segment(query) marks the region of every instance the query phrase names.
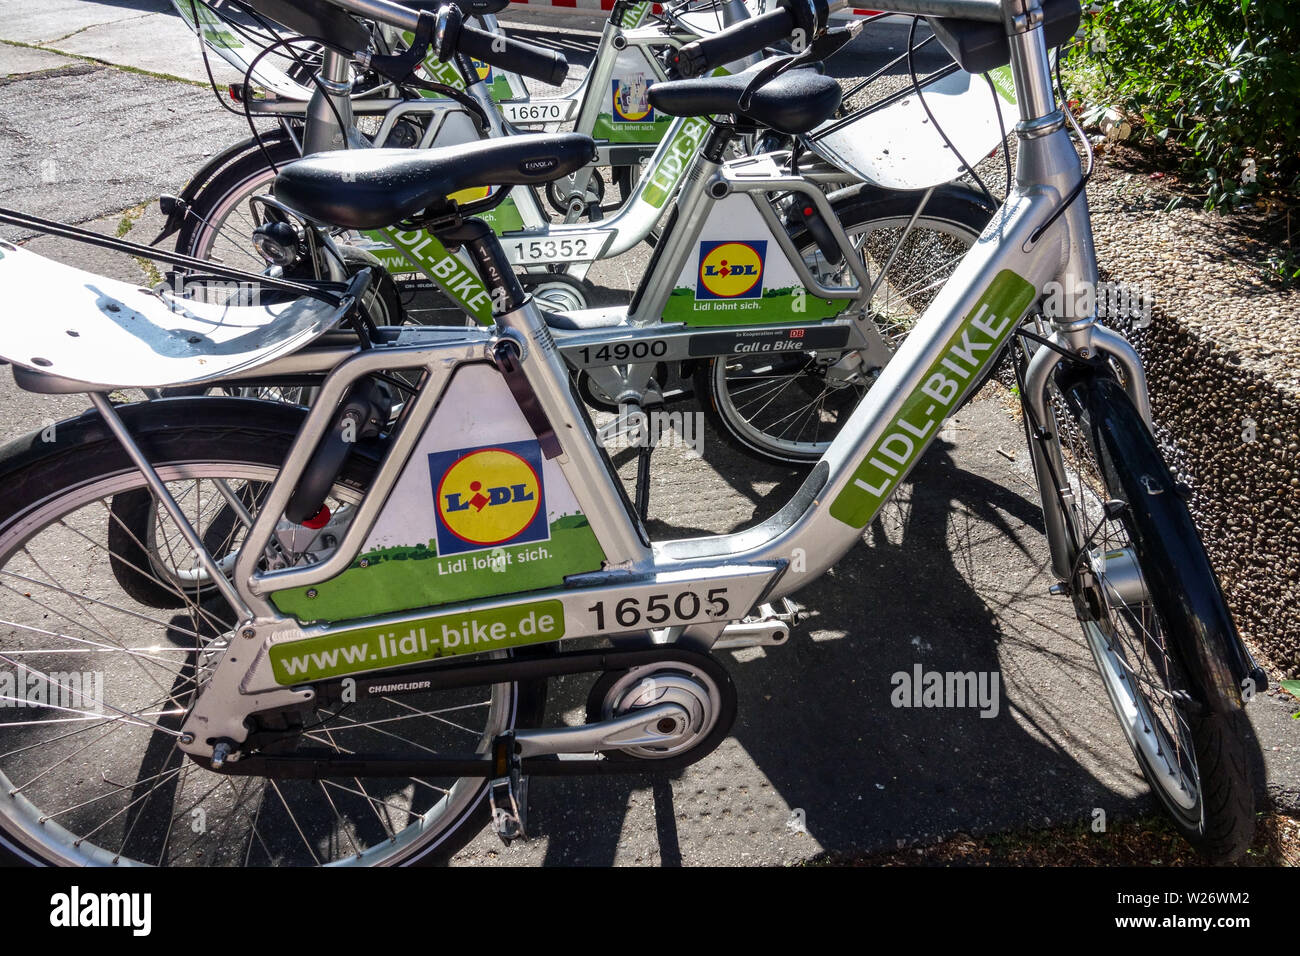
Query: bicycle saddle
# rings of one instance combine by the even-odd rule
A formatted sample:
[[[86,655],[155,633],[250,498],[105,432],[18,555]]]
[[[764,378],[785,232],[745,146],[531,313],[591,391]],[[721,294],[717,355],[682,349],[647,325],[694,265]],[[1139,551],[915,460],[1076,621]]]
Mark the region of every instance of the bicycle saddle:
[[[790,70],[767,82],[753,93],[747,111],[739,108],[741,98],[763,63],[741,73],[655,83],[648,90],[649,103],[657,110],[670,116],[689,117],[716,114],[733,114],[762,126],[790,134],[807,132],[831,117],[840,104],[841,90],[837,81],[812,69],[802,68]]]
[[[309,219],[344,228],[365,229],[388,227],[444,200],[451,194],[472,187],[540,184],[565,176],[596,160],[594,140],[584,134],[527,134],[425,150],[395,149],[357,149],[315,154],[283,167],[273,184],[276,198]]]

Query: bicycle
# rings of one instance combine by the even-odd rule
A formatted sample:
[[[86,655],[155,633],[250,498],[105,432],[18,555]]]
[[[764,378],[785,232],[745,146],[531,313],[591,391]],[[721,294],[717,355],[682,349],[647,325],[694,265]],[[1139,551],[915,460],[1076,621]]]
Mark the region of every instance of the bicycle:
[[[200,39],[205,63],[211,50],[246,77],[229,92],[248,117],[275,117],[299,153],[367,141],[390,146],[428,145],[441,133],[439,113],[459,105],[453,97],[482,82],[490,135],[505,135],[510,129],[552,131],[564,122],[603,140],[597,167],[610,167],[620,199],[605,204],[604,180],[589,168],[565,184],[547,183],[547,202],[568,221],[614,211],[629,197],[641,169],[672,124],[666,117],[656,117],[643,100],[647,85],[667,78],[661,53],[750,16],[742,2],[729,0],[719,5],[679,3],[653,15],[651,3],[620,0],[611,11],[597,45],[595,62],[576,89],[560,97],[534,97],[517,69],[554,86],[563,81],[564,66],[554,54],[538,49],[530,59],[511,70],[473,59],[474,75],[467,78],[457,64],[441,60],[433,51],[422,58],[416,76],[438,87],[408,89],[357,64],[342,63],[329,49],[312,42],[305,53],[283,52],[281,46],[304,46],[303,38],[284,37],[264,15],[275,15],[311,34],[327,24],[351,39],[347,53],[367,49],[355,33],[305,4],[274,4],[264,11],[244,0],[229,5],[258,17],[256,26],[238,23],[222,8],[191,0],[173,0],[173,6]],[[355,76],[350,93],[351,113],[338,112],[338,126],[350,126],[353,113],[374,123],[366,138],[356,129],[311,131],[311,102],[322,89],[318,75],[338,81]],[[171,210],[179,216],[201,182],[256,148],[248,139],[214,158],[187,187]],[[415,34],[372,23],[370,44],[379,54],[392,55],[409,50]],[[505,0],[481,0],[465,6],[491,34],[506,36],[495,15],[507,7]],[[265,58],[275,53],[289,62],[280,70]],[[436,10],[439,3],[414,3],[410,8]],[[735,65],[751,66],[757,60],[751,55]],[[277,158],[264,154],[270,166],[278,165]],[[524,221],[534,225],[535,218],[524,212]]]
[[[1001,36],[1020,87],[1018,176],[1011,194],[787,504],[765,522],[732,534],[653,543],[608,465],[543,314],[515,278],[499,237],[449,194],[471,187],[544,182],[590,162],[595,144],[575,133],[510,138],[462,150],[319,155],[283,169],[276,187],[307,218],[361,214],[378,190],[401,212],[471,253],[499,303],[493,328],[372,328],[358,312],[370,274],[325,286],[254,276],[277,295],[271,306],[194,304],[97,278],[0,243],[0,282],[16,295],[37,288],[65,321],[3,326],[0,346],[22,387],[38,392],[87,393],[95,412],[57,424],[52,441],[15,442],[1,456],[0,561],[5,585],[0,660],[50,689],[80,691],[54,676],[117,663],[94,707],[79,698],[0,725],[0,844],[23,861],[59,863],[421,863],[446,858],[489,821],[505,840],[525,836],[528,776],[678,770],[714,751],[736,716],[736,690],[712,648],[765,641],[745,619],[816,579],[856,542],[964,396],[1013,340],[1025,421],[1059,593],[1069,599],[1140,766],[1181,832],[1213,859],[1244,853],[1253,827],[1252,742],[1241,699],[1248,681],[1265,680],[1237,634],[1181,493],[1152,439],[1143,365],[1128,341],[1092,317],[1036,316],[1035,306],[1049,281],[1078,291],[1097,274],[1073,120],[1055,105],[1043,24],[1079,15],[1074,0],[899,0],[906,13],[962,15],[939,25],[959,55]],[[105,581],[111,498],[132,492],[156,497],[184,550],[155,581],[186,601],[170,622],[119,600]],[[225,397],[113,405],[109,388],[250,380],[270,370],[326,376],[311,409]],[[581,673],[592,679],[585,724],[537,727],[546,680]],[[389,432],[376,376],[418,372],[418,384]],[[405,12],[384,0],[335,0],[399,23]],[[199,805],[221,811],[219,833],[181,825]],[[675,94],[719,95],[719,79],[685,81]],[[359,343],[330,338],[339,322],[351,323]],[[340,459],[337,440],[350,421],[355,434]],[[130,244],[64,228],[89,242]],[[409,189],[387,189],[399,170]]]
[[[909,182],[915,191],[858,186],[813,199],[844,181],[840,168],[799,150],[777,151],[759,179],[753,162],[724,191],[776,197],[764,221],[747,227],[763,253],[751,265],[769,276],[738,294],[687,296],[699,264],[691,258],[697,250],[733,236],[738,215],[746,223],[755,216],[749,204],[707,194],[701,184],[738,140],[770,125],[754,113],[705,144],[713,121],[698,116],[699,101],[657,112],[673,120],[673,128],[622,211],[610,220],[591,224],[541,225],[502,234],[514,266],[535,271],[525,278],[529,289],[549,303],[556,335],[562,338],[584,396],[593,406],[614,411],[657,404],[666,396],[697,395],[719,433],[748,453],[795,465],[816,459],[894,346],[986,223],[993,206],[971,188],[944,182],[957,173],[953,165]],[[255,153],[210,181],[191,205],[176,248],[198,258],[227,261],[249,256],[260,241],[257,206],[239,212],[250,199],[264,193],[275,171]],[[489,294],[464,257],[452,255],[427,230],[403,229],[379,218],[367,224],[332,223],[391,273],[419,266],[461,309],[482,320],[489,308]],[[595,259],[618,255],[635,245],[660,221],[663,243],[627,309],[584,313],[588,295],[580,283]],[[799,348],[777,363],[707,350],[696,330],[710,304],[703,297],[715,298],[713,305],[745,308],[731,324],[755,341],[800,335]],[[694,45],[701,69],[739,60],[773,42],[770,20],[760,20],[736,39],[706,40]],[[624,326],[627,341],[614,347],[587,348],[581,333],[592,323]],[[517,222],[516,212],[537,200],[518,190],[484,217],[495,226]],[[782,118],[779,136],[799,134],[829,113]],[[856,329],[841,343],[823,320],[839,314]],[[727,98],[713,100],[713,108],[735,110],[750,70]],[[297,152],[288,142],[270,146],[269,159],[288,162]],[[835,123],[840,140],[874,114]],[[274,259],[278,268],[293,268],[293,256]],[[402,260],[401,266],[381,250],[379,239]],[[671,281],[677,293],[660,295]]]

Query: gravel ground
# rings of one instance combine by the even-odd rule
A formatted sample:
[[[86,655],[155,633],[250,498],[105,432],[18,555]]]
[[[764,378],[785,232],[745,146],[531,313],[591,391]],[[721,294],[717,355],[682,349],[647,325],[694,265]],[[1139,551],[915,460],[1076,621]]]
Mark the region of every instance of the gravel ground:
[[[1240,629],[1270,666],[1272,678],[1300,676],[1300,624],[1292,612],[1300,599],[1300,367],[1299,289],[1286,290],[1262,276],[1257,264],[1265,252],[1252,214],[1231,217],[1190,208],[1165,211],[1170,196],[1184,191],[1136,149],[1119,146],[1098,157],[1097,173],[1089,188],[1101,275],[1152,292],[1153,304],[1149,327],[1137,329],[1122,321],[1146,362],[1157,426],[1169,454],[1192,487],[1194,511]]]

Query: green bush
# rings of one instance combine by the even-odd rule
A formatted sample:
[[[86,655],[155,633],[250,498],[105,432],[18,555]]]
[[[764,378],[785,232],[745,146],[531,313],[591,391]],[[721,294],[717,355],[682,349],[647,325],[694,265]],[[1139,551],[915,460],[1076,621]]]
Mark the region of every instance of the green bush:
[[[1070,60],[1093,116],[1113,106],[1134,120],[1137,132],[1172,146],[1186,177],[1205,186],[1205,208],[1232,207],[1264,198],[1290,206],[1300,198],[1300,10],[1284,0],[1117,0],[1091,7],[1095,12],[1085,18],[1085,37]],[[1248,160],[1254,160],[1254,182],[1250,181]]]

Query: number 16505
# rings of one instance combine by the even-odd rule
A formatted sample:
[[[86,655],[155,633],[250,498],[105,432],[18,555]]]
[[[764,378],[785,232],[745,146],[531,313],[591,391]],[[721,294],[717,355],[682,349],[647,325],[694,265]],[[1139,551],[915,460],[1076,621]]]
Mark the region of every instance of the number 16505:
[[[695,591],[685,591],[675,594],[653,594],[643,601],[638,597],[626,597],[614,602],[598,602],[587,609],[596,615],[597,630],[605,630],[611,615],[607,604],[612,603],[612,622],[620,628],[631,629],[643,625],[659,626],[670,620],[691,621],[700,617],[721,618],[726,616],[730,608],[725,586],[709,590],[703,599]]]

